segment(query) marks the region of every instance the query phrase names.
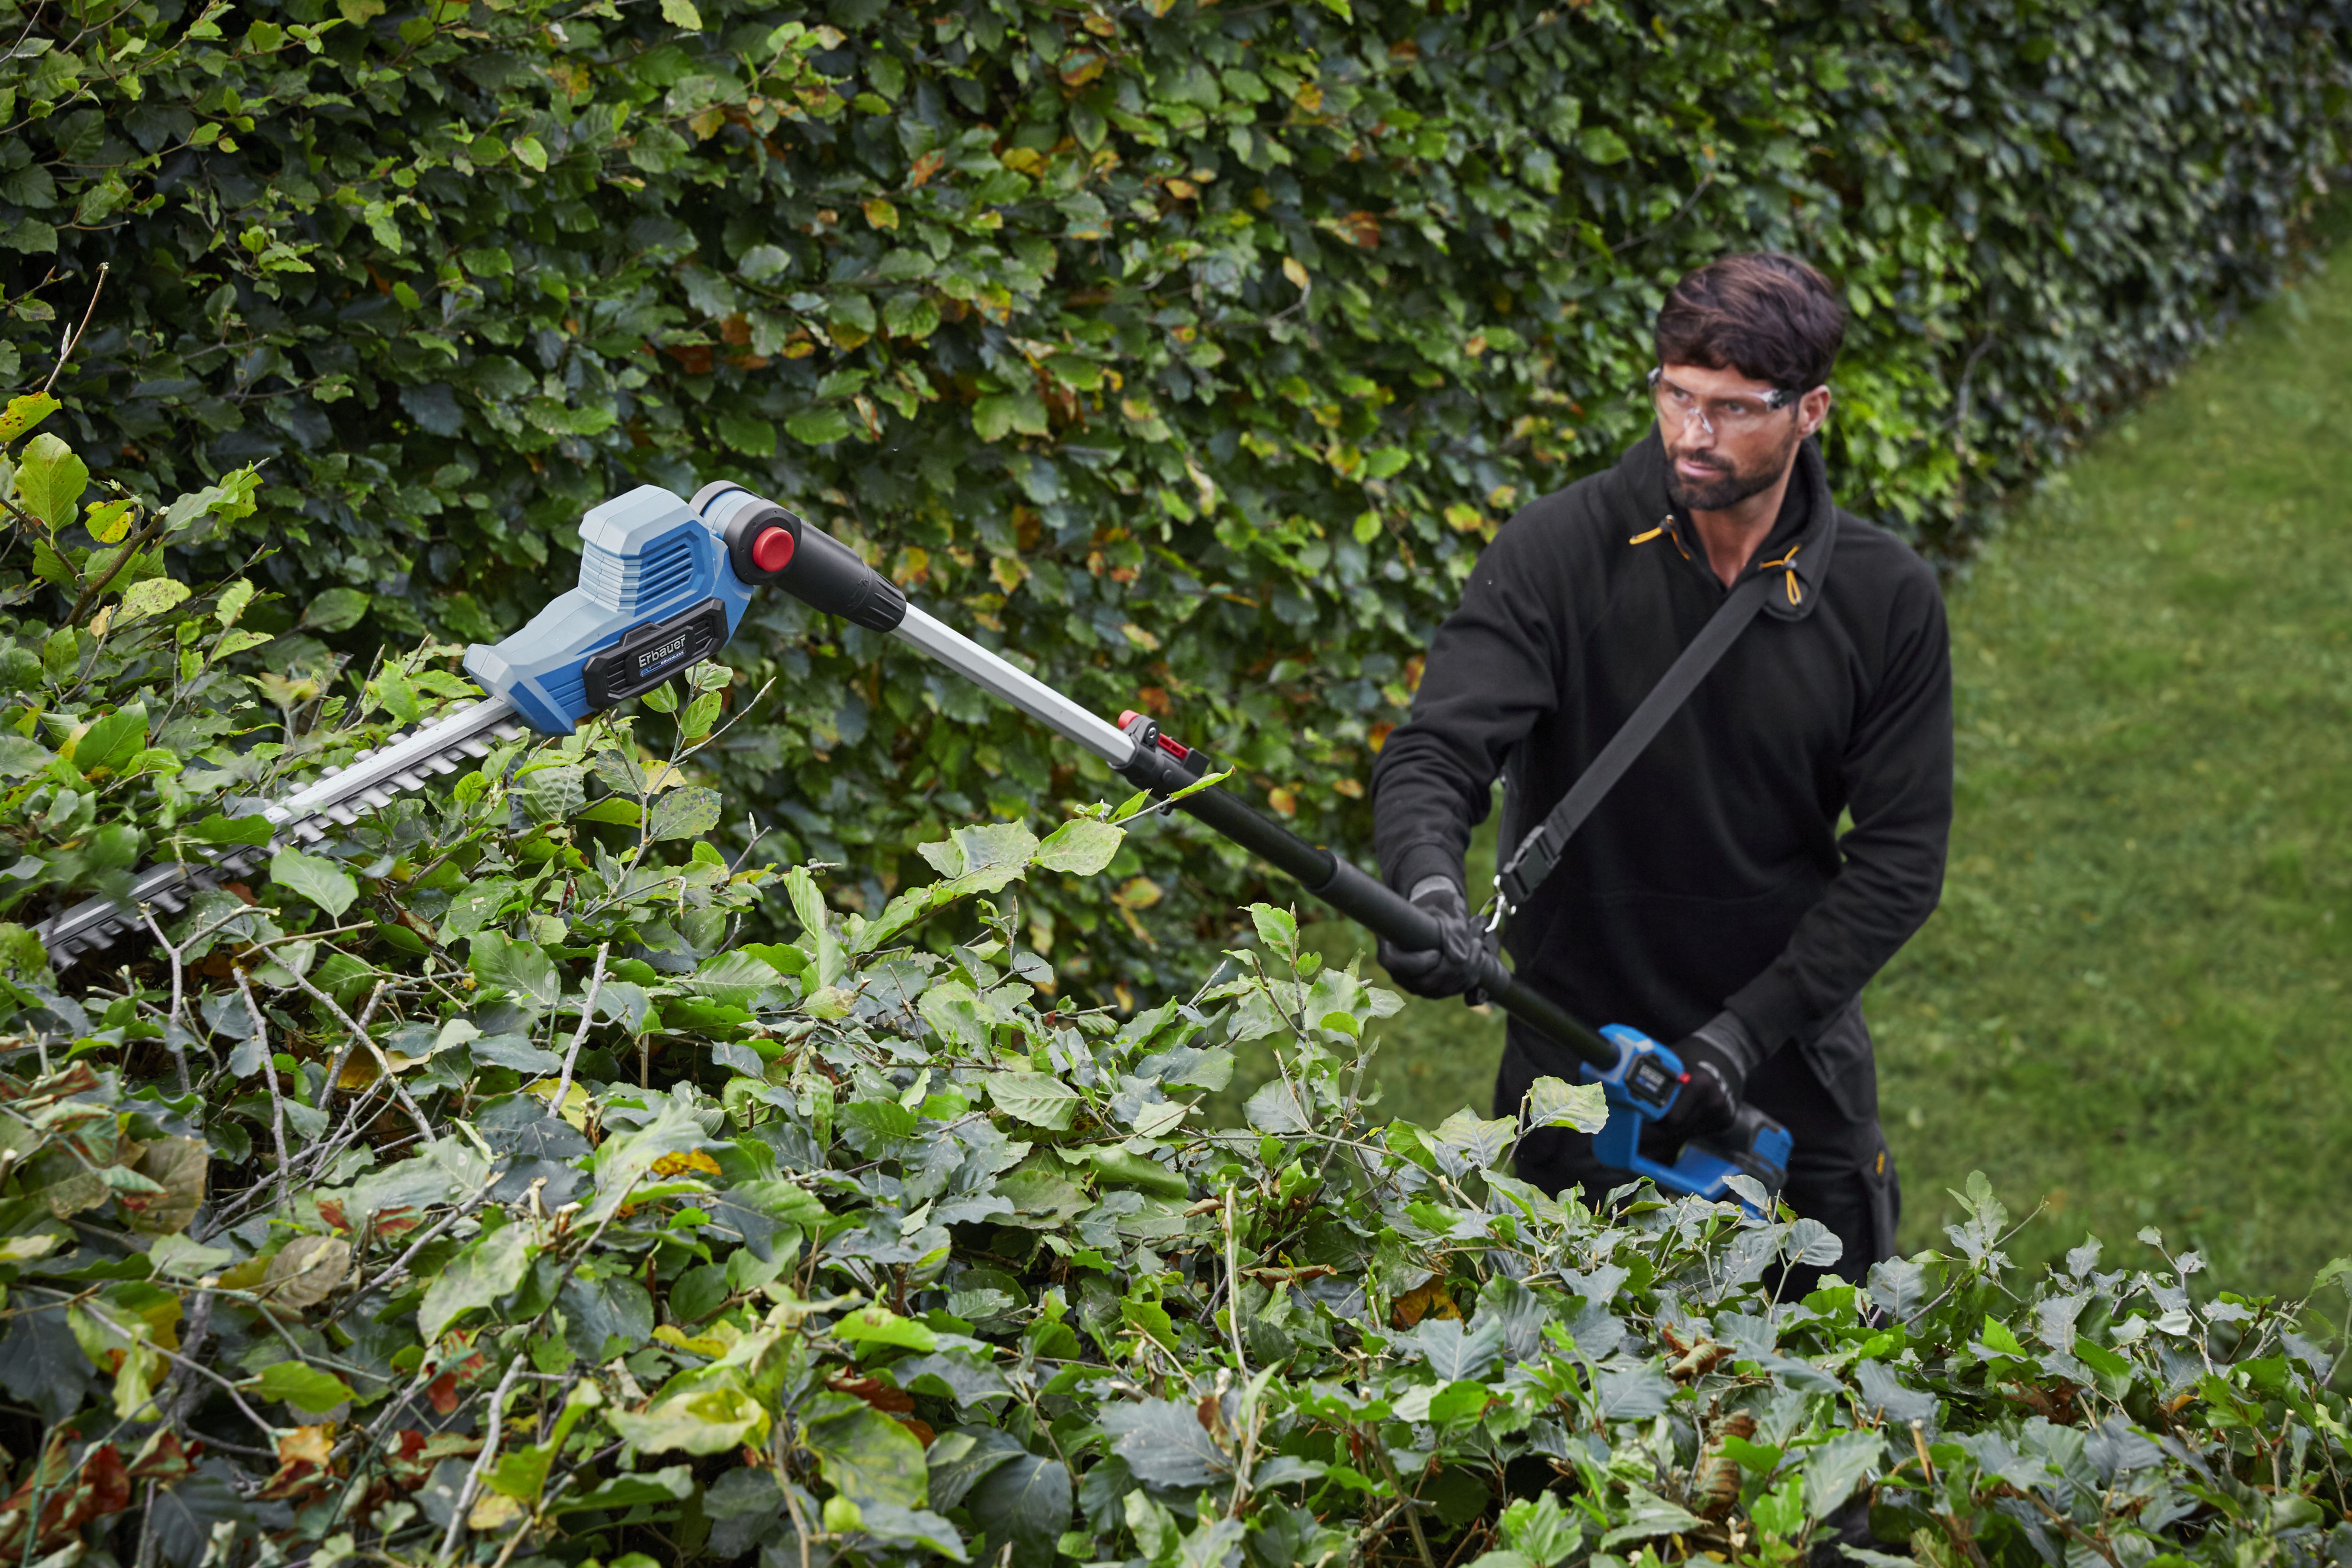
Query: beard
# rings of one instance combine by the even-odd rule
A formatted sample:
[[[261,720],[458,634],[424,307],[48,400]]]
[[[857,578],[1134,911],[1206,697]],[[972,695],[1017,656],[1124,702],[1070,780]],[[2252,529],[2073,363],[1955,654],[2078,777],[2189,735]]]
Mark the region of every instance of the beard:
[[[1686,480],[1675,465],[1681,455],[1669,446],[1667,484],[1670,498],[1685,511],[1724,511],[1771,487],[1788,470],[1797,444],[1793,425],[1789,436],[1775,452],[1744,467],[1727,459],[1719,450],[1694,459],[1712,466],[1715,476],[1696,484]]]

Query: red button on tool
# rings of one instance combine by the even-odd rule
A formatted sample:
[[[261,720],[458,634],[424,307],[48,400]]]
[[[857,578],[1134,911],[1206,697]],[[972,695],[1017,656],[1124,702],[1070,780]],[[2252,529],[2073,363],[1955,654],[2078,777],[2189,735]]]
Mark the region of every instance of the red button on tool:
[[[754,564],[764,572],[772,574],[782,570],[792,560],[794,549],[794,540],[789,531],[780,527],[771,527],[761,533],[754,542],[751,553]]]

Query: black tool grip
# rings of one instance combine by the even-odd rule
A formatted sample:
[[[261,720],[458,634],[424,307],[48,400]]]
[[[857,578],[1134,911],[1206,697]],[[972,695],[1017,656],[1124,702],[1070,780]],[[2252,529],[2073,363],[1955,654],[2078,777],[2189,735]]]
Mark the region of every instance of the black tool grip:
[[[1400,947],[1416,952],[1438,946],[1441,934],[1435,918],[1348,861],[1280,826],[1223,789],[1211,786],[1173,803],[1181,810],[1246,851],[1288,874],[1342,914]],[[1599,1069],[1614,1066],[1619,1053],[1614,1046],[1517,978],[1491,953],[1478,987],[1493,1002]],[[1134,757],[1118,771],[1130,782],[1157,795],[1171,796],[1198,781],[1192,770],[1157,744],[1157,729],[1147,718],[1131,722],[1128,732],[1139,740]]]

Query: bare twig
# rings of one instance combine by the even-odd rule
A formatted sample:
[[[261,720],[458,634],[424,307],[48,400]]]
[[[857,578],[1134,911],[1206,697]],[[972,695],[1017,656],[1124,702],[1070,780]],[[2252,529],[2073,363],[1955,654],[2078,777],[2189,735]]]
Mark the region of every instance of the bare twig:
[[[528,1360],[527,1346],[518,1347],[490,1399],[481,1448],[455,1502],[438,1556],[444,1564],[452,1559],[467,1526],[467,1517],[479,1491],[482,1479],[496,1456],[502,1431],[504,1403]]]
[[[1241,1277],[1237,1260],[1236,1227],[1236,1187],[1229,1186],[1226,1189],[1222,1213],[1228,1281],[1227,1289],[1228,1324],[1237,1373],[1244,1379],[1249,1375],[1240,1320],[1242,1308],[1240,1290]]]
[[[62,340],[58,361],[41,388],[42,395],[47,394],[85,334],[109,272],[110,264],[101,262],[89,300],[80,323]]]
[[[316,986],[305,975],[293,971],[289,966],[289,971],[304,992],[327,1009],[358,1043],[365,1046],[373,1056],[382,1073],[392,1082],[393,1093],[418,1127],[422,1134],[429,1138],[433,1135],[432,1125],[403,1085],[398,1082],[394,1070],[386,1054],[367,1032],[365,1025],[351,1017],[331,995]],[[380,983],[377,992],[379,998],[383,989]]]
[[[178,1027],[186,1038],[196,1039],[194,1030],[188,1028],[183,1016],[184,996],[184,967],[180,951],[166,939],[151,909],[142,904],[140,914],[157,944],[168,956],[171,966],[171,1000],[167,1019],[166,1043],[174,1059],[181,1093],[184,1097],[193,1092],[186,1059],[184,1043],[173,1043],[169,1029]]]
[[[433,1226],[416,1237],[377,1281],[380,1286],[394,1285],[403,1277],[409,1264],[423,1249],[481,1207],[488,1198],[499,1179],[499,1173],[495,1173],[475,1194]]]
[[[1376,1428],[1369,1445],[1385,1476],[1395,1490],[1399,1502],[1423,1568],[1436,1568],[1435,1562],[1418,1519],[1418,1501],[1404,1487]]]
[[[389,978],[381,978],[377,983],[357,1021],[358,1037],[346,1040],[331,1060],[325,1082],[320,1092],[320,1109],[323,1113],[331,1110],[336,1095],[338,1081],[359,1038],[364,1038],[364,1032],[390,983]]]
[[[560,1116],[570,1090],[576,1062],[590,1031],[604,980],[610,943],[599,946],[590,983],[583,1005],[578,1026],[563,1061],[551,1102],[551,1113]]]
[[[261,1069],[271,1104],[271,1133],[278,1163],[280,1207],[291,1209],[293,1203],[290,1165],[285,1142],[283,1101],[277,1083],[274,1059],[270,1050],[266,1021],[252,990],[249,975],[241,967],[235,971],[237,984],[262,1056]]]

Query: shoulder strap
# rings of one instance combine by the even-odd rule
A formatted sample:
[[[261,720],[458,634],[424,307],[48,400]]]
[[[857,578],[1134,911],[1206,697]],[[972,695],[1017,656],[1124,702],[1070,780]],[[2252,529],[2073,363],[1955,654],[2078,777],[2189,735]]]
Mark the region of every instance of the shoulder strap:
[[[1500,916],[1523,905],[1552,873],[1569,839],[1640,756],[1762,608],[1774,579],[1759,572],[1737,587],[1541,823],[1524,837],[1495,879],[1501,897]]]

